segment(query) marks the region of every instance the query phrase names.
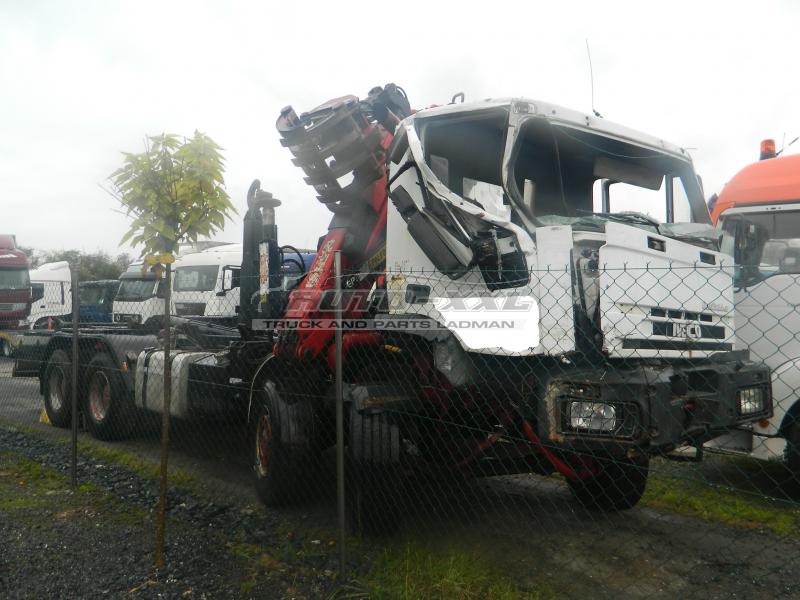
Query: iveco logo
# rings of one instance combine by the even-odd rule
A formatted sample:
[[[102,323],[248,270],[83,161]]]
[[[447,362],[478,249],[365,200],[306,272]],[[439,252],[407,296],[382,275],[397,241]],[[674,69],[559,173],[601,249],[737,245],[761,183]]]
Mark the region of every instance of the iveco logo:
[[[701,337],[701,330],[700,325],[694,324],[676,324],[676,336],[686,338],[697,339]]]

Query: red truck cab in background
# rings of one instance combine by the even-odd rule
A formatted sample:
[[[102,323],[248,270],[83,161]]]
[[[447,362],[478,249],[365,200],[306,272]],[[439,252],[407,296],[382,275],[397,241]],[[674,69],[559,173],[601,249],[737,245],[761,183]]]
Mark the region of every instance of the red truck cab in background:
[[[26,327],[31,305],[31,291],[29,275],[29,265],[25,253],[17,248],[15,236],[7,234],[0,234],[0,334],[5,331],[22,329]]]

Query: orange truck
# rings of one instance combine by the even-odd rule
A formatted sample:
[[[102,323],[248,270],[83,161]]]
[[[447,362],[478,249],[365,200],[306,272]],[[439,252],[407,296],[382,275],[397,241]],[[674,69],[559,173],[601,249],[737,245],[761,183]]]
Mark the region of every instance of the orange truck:
[[[713,446],[771,460],[785,460],[796,478],[800,478],[800,170],[800,154],[781,156],[782,152],[776,152],[774,140],[765,140],[761,145],[760,160],[743,168],[724,187],[717,198],[710,202],[712,220],[722,231],[722,250],[734,256],[737,265],[734,296],[736,343],[738,349],[749,349],[753,359],[762,361],[772,369],[774,416],[746,426],[712,442]]]

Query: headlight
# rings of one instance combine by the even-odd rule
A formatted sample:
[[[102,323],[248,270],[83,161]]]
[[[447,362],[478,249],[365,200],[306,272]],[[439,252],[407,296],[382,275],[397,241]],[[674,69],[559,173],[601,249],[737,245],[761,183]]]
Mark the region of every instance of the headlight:
[[[26,303],[12,303],[11,306],[11,312],[17,312],[25,310],[26,306]]]
[[[740,388],[737,393],[739,414],[743,416],[751,415],[760,413],[765,410],[766,395],[766,391],[764,387]]]
[[[610,404],[580,401],[571,401],[569,408],[570,427],[574,429],[610,432],[615,430],[617,417],[616,412],[616,407]]]

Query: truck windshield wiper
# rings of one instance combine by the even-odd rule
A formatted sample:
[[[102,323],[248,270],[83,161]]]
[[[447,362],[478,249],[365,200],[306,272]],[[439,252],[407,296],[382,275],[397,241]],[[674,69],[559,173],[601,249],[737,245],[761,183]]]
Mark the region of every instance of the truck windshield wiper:
[[[580,211],[595,216],[623,223],[645,225],[655,228],[656,233],[660,233],[658,221],[644,214],[636,212],[626,212],[614,213],[598,212]]]

